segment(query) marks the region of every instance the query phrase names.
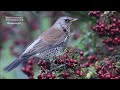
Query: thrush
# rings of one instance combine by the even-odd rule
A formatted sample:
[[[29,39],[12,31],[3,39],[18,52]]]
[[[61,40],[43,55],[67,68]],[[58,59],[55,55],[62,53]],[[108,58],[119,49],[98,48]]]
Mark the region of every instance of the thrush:
[[[55,56],[59,55],[62,51],[63,53],[63,51],[67,44],[70,33],[70,27],[72,23],[73,22],[77,20],[77,18],[75,18],[64,16],[65,17],[60,17],[53,25],[53,26],[49,28],[49,29],[44,32],[39,36],[29,45],[28,46],[24,51],[19,57],[20,58],[18,58],[6,67],[3,69],[6,71],[10,71],[17,67],[20,64],[27,60],[31,57],[36,56],[34,57],[39,57],[39,58],[47,60],[47,59],[52,58]]]

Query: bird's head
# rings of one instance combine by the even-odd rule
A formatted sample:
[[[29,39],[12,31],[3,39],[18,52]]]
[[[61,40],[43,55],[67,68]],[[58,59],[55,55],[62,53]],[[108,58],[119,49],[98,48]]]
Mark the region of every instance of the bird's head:
[[[54,23],[53,27],[54,26],[60,29],[61,31],[61,29],[64,30],[68,30],[69,33],[70,31],[70,27],[72,23],[73,22],[79,19],[70,17],[66,16],[63,16],[65,17],[61,17]]]

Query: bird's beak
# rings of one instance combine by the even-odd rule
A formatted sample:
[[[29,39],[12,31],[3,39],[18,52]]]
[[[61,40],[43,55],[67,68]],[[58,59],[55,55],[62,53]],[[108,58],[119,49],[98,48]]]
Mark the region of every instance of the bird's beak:
[[[73,22],[79,19],[77,18],[72,18],[71,22]]]

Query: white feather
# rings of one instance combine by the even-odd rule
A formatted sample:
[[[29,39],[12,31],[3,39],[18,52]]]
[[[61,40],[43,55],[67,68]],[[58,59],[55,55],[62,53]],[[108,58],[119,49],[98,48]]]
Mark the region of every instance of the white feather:
[[[40,40],[40,38],[39,38],[35,40],[31,45],[27,47],[25,51],[24,51],[22,55],[25,55],[23,54],[28,53],[32,48],[33,50],[34,45],[36,45]]]

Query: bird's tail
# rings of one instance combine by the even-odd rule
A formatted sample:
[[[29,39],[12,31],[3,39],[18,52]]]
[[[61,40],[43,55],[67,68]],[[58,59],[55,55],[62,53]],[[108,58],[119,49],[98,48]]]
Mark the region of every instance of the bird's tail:
[[[20,63],[24,62],[27,58],[21,58],[19,59],[18,59],[12,62],[11,64],[4,68],[4,71],[10,71],[16,68]]]

